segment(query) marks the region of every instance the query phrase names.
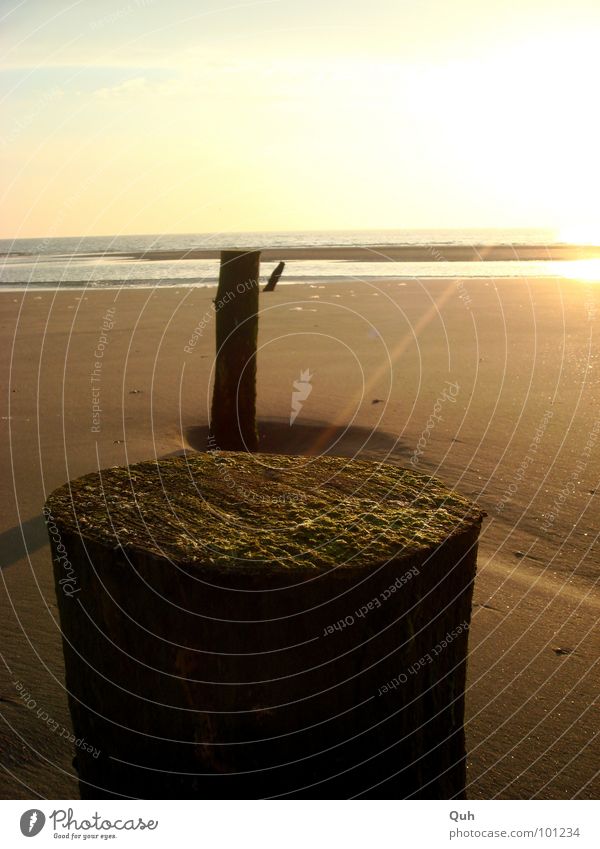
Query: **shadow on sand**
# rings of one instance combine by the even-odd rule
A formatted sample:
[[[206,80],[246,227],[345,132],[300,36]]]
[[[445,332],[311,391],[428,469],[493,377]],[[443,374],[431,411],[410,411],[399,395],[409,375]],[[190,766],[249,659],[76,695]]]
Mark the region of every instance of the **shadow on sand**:
[[[46,525],[43,515],[39,514],[7,530],[0,534],[0,570],[17,562],[41,548],[48,543]]]
[[[325,454],[347,457],[358,456],[371,459],[400,461],[406,457],[406,449],[402,442],[391,433],[357,426],[335,426],[325,422],[311,421],[290,426],[289,421],[282,419],[259,420],[259,451],[266,453],[313,456]],[[208,439],[209,433],[208,425],[188,428],[185,432],[186,439],[190,448],[196,451],[206,451],[209,447]]]

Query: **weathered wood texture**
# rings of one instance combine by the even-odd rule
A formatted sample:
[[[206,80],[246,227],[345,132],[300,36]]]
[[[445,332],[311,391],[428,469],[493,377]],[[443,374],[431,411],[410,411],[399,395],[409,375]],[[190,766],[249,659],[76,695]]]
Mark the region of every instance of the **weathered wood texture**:
[[[272,272],[270,276],[268,281],[263,290],[265,292],[273,292],[282,274],[285,267],[285,262],[281,261],[278,264]]]
[[[258,443],[256,420],[256,366],[259,296],[260,252],[222,251],[219,281],[215,302],[216,312],[216,346],[215,377],[211,413],[211,427],[212,445],[218,449],[255,451]]]
[[[432,479],[392,465],[330,457],[309,458],[227,452],[212,452],[105,470],[73,482],[52,493],[48,506],[69,696],[75,733],[101,753],[75,752],[82,797],[215,798],[286,796],[316,798],[461,798],[465,787],[464,695],[468,629],[481,513],[475,506]]]

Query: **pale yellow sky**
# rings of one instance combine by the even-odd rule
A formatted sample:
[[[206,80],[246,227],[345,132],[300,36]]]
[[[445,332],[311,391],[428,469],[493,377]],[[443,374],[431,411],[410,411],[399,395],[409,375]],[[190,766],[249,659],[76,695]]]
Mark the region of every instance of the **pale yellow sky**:
[[[2,237],[249,230],[528,226],[557,228],[573,237],[600,238],[597,85],[600,74],[600,3],[574,0],[570,4],[524,0],[517,7],[498,0],[406,3],[399,0],[243,3],[134,0],[68,3],[57,0],[26,0],[22,5],[1,3],[3,68],[0,78],[4,117],[0,138],[2,209],[0,224]]]

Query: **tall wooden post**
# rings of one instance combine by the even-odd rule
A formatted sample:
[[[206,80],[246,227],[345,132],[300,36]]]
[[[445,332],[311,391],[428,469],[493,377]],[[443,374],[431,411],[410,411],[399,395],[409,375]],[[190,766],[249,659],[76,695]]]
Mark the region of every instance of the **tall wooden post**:
[[[255,451],[258,445],[256,422],[256,363],[258,324],[260,251],[222,251],[219,281],[215,302],[216,318],[216,352],[215,375],[211,414],[211,439],[212,447],[225,450],[238,450]]]
[[[54,491],[44,510],[52,548],[77,766],[83,798],[201,799],[290,797],[313,798],[457,799],[465,796],[466,760],[463,718],[468,635],[481,510],[431,477],[383,463],[324,456],[311,458],[242,452],[202,452],[93,473]]]

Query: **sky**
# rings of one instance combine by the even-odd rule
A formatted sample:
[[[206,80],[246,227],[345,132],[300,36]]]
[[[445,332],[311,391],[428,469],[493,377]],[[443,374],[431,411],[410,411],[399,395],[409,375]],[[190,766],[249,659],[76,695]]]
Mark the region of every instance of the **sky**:
[[[600,197],[598,86],[600,75],[600,3],[596,0],[519,0],[419,0],[240,0],[0,0],[0,193],[0,237],[281,230],[490,227],[539,227],[555,229],[566,238],[600,241]]]

